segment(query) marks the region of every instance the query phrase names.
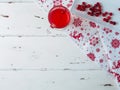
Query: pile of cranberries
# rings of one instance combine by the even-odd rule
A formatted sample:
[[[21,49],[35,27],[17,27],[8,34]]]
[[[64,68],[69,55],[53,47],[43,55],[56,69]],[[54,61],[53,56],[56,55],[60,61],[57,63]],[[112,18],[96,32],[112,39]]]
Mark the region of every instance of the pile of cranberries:
[[[113,13],[111,12],[106,12],[108,11],[103,12],[103,10],[102,6],[100,2],[98,2],[93,5],[89,4],[85,2],[82,2],[82,4],[78,4],[77,6],[77,10],[82,11],[86,11],[88,15],[98,17],[102,16],[102,20],[107,23],[110,23],[112,25],[116,25],[117,23],[116,22],[112,20]],[[120,11],[120,8],[117,9]]]

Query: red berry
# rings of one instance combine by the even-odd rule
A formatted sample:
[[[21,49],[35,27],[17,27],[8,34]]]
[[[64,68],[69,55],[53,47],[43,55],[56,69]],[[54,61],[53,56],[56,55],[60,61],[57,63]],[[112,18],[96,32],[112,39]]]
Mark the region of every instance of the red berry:
[[[84,12],[86,10],[86,6],[83,5],[81,8]]]
[[[110,24],[114,23],[112,22],[114,21],[110,21]]]
[[[78,5],[77,8],[77,10],[79,10],[81,5]]]
[[[105,18],[103,18],[104,23],[105,22],[109,22],[109,20]]]
[[[92,6],[89,10],[92,11],[93,11],[93,10]]]
[[[109,21],[112,19],[113,13],[111,12],[107,12],[107,11],[103,13],[102,9],[103,11],[102,6],[100,2],[96,2],[93,6],[90,4],[85,3],[87,2],[82,2],[82,5],[78,6],[77,9],[79,9],[81,11],[86,11],[87,8],[88,10],[87,14],[89,14],[87,15],[98,17],[102,15],[102,16],[106,18],[103,18],[104,23],[105,22],[108,22],[113,25],[116,25],[116,22],[114,21]],[[120,11],[120,8],[117,9]]]
[[[98,12],[94,13],[96,17],[100,16],[101,14],[101,12]]]
[[[114,25],[118,24],[114,21],[110,21],[110,24]]]
[[[99,16],[102,14],[102,8],[99,2],[95,3],[97,4],[93,4],[95,5],[93,6],[89,9],[93,14],[93,15],[98,17]]]
[[[111,18],[111,16],[108,16],[107,19],[110,20]]]
[[[87,8],[90,8],[91,6],[91,4],[89,4],[88,3]]]
[[[102,7],[100,3],[98,2],[93,6],[96,8],[101,10]]]
[[[118,23],[114,22],[113,25],[116,25]]]
[[[100,2],[95,3],[98,5],[100,5]]]
[[[117,9],[120,11],[120,8]]]
[[[108,12],[105,12],[106,15],[108,15]]]
[[[84,11],[86,10],[86,7],[83,5],[78,5],[77,8],[77,10]]]
[[[102,13],[102,15],[104,18],[107,14],[106,13]]]
[[[114,14],[111,12],[108,14],[111,16]]]
[[[91,12],[86,13],[91,16],[93,16],[95,15]]]
[[[82,5],[86,5],[86,2],[82,2]]]

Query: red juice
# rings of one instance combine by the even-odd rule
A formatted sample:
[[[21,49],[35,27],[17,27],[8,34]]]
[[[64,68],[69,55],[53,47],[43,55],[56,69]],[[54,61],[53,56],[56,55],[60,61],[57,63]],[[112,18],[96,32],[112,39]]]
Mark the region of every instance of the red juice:
[[[66,7],[62,6],[55,6],[49,11],[48,18],[48,19],[51,25],[49,25],[53,28],[63,28],[67,26],[69,24],[70,20],[70,13],[68,9]]]

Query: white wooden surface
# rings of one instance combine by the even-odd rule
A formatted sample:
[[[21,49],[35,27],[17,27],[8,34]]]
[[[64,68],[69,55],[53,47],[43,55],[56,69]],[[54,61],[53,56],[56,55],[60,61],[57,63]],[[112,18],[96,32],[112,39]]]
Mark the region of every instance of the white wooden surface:
[[[60,31],[55,31],[49,30],[49,26],[45,13],[41,10],[33,3],[28,0],[11,0],[15,2],[13,3],[10,2],[12,1],[4,0],[0,2],[0,90],[117,90],[117,88],[113,80],[109,77],[107,75],[105,71],[101,70],[99,66],[98,66],[87,58],[72,41],[67,36],[64,32]]]

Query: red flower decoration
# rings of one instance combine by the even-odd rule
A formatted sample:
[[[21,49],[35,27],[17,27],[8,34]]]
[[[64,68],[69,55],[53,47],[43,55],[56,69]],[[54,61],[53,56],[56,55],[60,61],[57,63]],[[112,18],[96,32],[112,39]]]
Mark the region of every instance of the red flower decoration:
[[[112,32],[112,30],[108,28],[104,28],[103,31],[107,32],[105,33],[107,34]]]
[[[112,47],[115,48],[119,48],[120,44],[120,40],[116,39],[113,39],[111,43]]]
[[[75,31],[71,33],[70,32],[70,36],[79,41],[81,41],[79,40],[84,38],[83,34],[76,31]]]
[[[109,69],[108,72],[114,75],[119,83],[120,83],[120,74],[117,73],[112,71],[113,70]]]
[[[96,24],[93,22],[89,22],[90,26],[94,28],[96,27]]]
[[[116,61],[114,61],[113,64],[112,69],[119,69],[120,67],[120,60]]]
[[[61,5],[62,5],[62,0],[53,0],[54,6]],[[42,0],[45,2],[47,0]]]
[[[117,81],[120,82],[120,75],[117,76]]]
[[[95,45],[99,43],[99,41],[98,37],[92,37],[90,40],[90,45],[97,46]]]
[[[98,48],[97,47],[96,52],[100,52],[100,49]]]
[[[82,22],[83,21],[79,18],[74,19],[74,22],[73,23],[75,27],[77,27],[81,26]]]
[[[103,63],[103,59],[100,59],[99,62],[102,63]]]
[[[87,55],[93,62],[95,59],[95,55],[92,53],[88,53]]]
[[[115,32],[115,35],[119,35],[119,32]]]

